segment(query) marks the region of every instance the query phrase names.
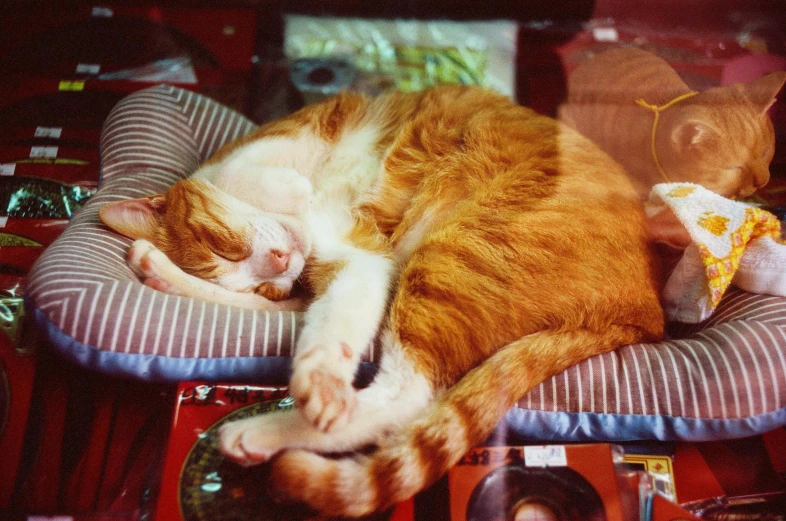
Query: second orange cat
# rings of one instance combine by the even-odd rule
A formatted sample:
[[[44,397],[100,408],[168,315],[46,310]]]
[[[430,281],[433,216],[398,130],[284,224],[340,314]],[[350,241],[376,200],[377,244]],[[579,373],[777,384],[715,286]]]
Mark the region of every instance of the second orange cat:
[[[627,170],[642,200],[646,200],[654,184],[666,182],[694,182],[728,198],[749,196],[769,181],[769,165],[774,155],[775,139],[772,123],[767,112],[786,79],[786,72],[776,72],[752,82],[713,88],[699,93],[693,92],[666,61],[648,52],[632,48],[619,48],[606,51],[582,63],[568,78],[568,101],[560,109],[560,119],[594,141]]]

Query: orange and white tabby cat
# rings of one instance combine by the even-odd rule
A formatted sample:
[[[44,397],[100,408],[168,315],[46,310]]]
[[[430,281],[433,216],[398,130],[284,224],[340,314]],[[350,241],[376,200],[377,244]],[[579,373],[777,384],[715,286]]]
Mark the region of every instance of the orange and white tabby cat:
[[[627,170],[641,198],[646,201],[654,184],[666,182],[694,182],[726,197],[747,197],[769,181],[769,168],[774,152],[775,140],[773,126],[767,112],[786,79],[786,72],[776,72],[750,83],[713,88],[700,93],[693,92],[666,61],[648,52],[631,48],[619,48],[605,51],[581,64],[568,78],[568,101],[560,108],[559,118],[595,142]]]
[[[629,343],[659,340],[663,329],[656,270],[649,253],[640,201],[621,168],[586,138],[497,94],[475,88],[441,87],[422,93],[388,95],[372,100],[346,93],[305,108],[225,147],[194,175],[158,197],[110,204],[101,209],[102,220],[119,232],[137,239],[128,261],[153,286],[184,295],[220,300],[235,295],[237,304],[265,308],[287,305],[283,298],[297,276],[313,294],[294,356],[290,388],[297,409],[242,420],[226,425],[219,434],[222,453],[245,466],[272,460],[272,485],[285,496],[307,503],[325,515],[361,516],[406,499],[436,480],[472,446],[483,441],[510,407],[541,381],[589,356]],[[377,375],[368,387],[357,391],[351,384],[362,352],[377,335],[383,352]],[[372,444],[377,450],[338,458],[319,454],[351,451]],[[197,278],[193,274],[225,285],[226,289]],[[278,173],[289,188],[275,186]]]

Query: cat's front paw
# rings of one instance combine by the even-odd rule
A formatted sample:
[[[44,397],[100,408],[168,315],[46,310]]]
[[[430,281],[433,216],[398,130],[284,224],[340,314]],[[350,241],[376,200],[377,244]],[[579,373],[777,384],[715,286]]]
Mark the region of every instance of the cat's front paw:
[[[127,254],[127,263],[130,269],[142,280],[144,284],[156,290],[175,295],[180,295],[183,293],[174,281],[180,270],[171,262],[167,256],[148,241],[143,239],[139,239],[133,242]]]
[[[142,265],[143,263],[143,259],[152,251],[156,249],[152,243],[144,239],[138,239],[133,242],[127,253],[127,264],[132,271],[139,277],[143,279],[146,277],[145,270]]]
[[[325,432],[345,426],[351,419],[357,404],[356,392],[352,383],[356,363],[353,359],[351,348],[345,342],[335,346],[319,345],[308,350],[293,361],[293,372],[290,382],[290,394],[295,398],[297,406],[303,416],[312,426],[320,431]]]
[[[266,462],[282,450],[281,439],[282,429],[278,428],[269,418],[264,417],[254,417],[227,423],[219,428],[217,441],[219,450],[225,457],[243,466],[252,466]]]

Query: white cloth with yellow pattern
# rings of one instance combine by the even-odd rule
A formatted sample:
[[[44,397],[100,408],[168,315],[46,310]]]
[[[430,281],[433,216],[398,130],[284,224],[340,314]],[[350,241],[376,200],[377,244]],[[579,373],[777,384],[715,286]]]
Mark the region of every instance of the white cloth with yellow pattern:
[[[662,297],[665,312],[669,320],[691,323],[703,321],[711,315],[730,283],[750,292],[786,296],[786,247],[781,238],[781,223],[774,215],[755,206],[725,198],[698,185],[690,183],[665,183],[653,186],[647,206],[648,215],[662,214],[666,209],[670,210],[689,236],[690,243],[666,283]]]

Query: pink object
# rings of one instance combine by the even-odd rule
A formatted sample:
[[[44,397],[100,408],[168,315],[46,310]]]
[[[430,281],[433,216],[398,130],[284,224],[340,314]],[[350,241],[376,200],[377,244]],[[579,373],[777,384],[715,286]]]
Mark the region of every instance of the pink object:
[[[772,72],[786,70],[786,58],[779,56],[767,54],[758,54],[754,55],[746,55],[733,59],[726,63],[722,71],[721,78],[721,85],[726,85],[735,83],[750,82],[766,75]]]

